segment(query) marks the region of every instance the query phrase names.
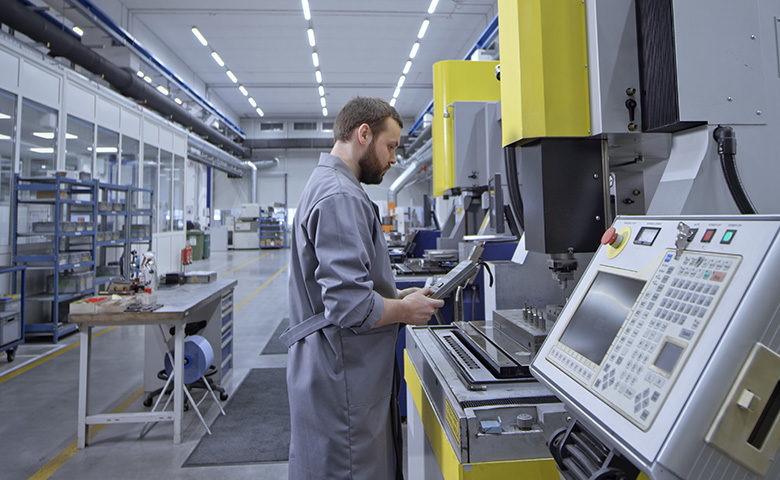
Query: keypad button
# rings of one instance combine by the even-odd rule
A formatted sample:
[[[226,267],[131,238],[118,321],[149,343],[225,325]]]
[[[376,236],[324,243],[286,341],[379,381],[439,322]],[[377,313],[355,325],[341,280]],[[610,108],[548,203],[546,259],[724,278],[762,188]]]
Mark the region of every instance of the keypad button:
[[[690,330],[686,329],[682,329],[681,334],[680,332],[680,337],[686,340],[691,340],[694,334],[694,332]]]

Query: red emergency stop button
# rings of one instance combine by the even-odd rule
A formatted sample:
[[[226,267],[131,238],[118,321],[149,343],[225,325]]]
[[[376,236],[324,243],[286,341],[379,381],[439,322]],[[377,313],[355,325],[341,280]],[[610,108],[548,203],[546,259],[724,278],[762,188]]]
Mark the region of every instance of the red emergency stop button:
[[[614,227],[610,227],[610,228],[606,230],[601,239],[600,243],[603,245],[614,245],[617,241],[618,245],[620,242],[618,241],[620,236],[618,235],[616,230]]]

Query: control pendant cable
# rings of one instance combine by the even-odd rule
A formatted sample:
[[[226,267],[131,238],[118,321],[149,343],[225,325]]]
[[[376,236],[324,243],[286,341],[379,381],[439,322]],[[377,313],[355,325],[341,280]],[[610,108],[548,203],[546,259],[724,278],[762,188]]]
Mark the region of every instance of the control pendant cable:
[[[524,221],[523,204],[518,181],[518,175],[516,155],[516,151],[514,145],[504,146],[504,155],[505,169],[507,177],[507,182],[509,193],[509,199],[520,230],[525,231]]]
[[[736,137],[733,128],[728,126],[718,126],[713,133],[714,138],[718,145],[718,150],[722,170],[729,190],[741,214],[755,214],[756,210],[747,195],[738,174],[735,163],[736,149]]]

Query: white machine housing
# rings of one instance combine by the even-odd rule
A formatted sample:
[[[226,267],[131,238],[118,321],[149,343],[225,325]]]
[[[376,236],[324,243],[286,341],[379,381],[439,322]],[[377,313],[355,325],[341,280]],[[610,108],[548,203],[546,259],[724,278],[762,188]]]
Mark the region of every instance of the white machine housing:
[[[780,439],[778,416],[765,416],[780,384],[780,368],[769,369],[772,379],[763,386],[764,390],[743,412],[734,405],[748,388],[740,386],[758,349],[773,357],[780,351],[780,216],[700,216],[680,217],[619,216],[613,226],[627,240],[621,251],[603,245],[596,253],[531,366],[532,374],[563,400],[573,417],[610,448],[615,448],[651,478],[709,479],[714,478],[780,478],[780,462],[773,462]],[[697,231],[679,257],[676,246],[680,221]],[[765,422],[761,449],[746,443],[761,421]]]

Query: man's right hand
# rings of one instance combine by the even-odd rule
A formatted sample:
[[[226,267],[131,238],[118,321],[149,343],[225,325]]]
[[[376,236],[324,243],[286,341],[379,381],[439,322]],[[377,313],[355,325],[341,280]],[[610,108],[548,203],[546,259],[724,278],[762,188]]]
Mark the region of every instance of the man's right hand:
[[[401,300],[406,314],[402,322],[413,325],[426,325],[432,316],[444,305],[444,301],[439,299],[433,299],[428,297],[434,292],[429,288],[424,288],[408,295]]]

